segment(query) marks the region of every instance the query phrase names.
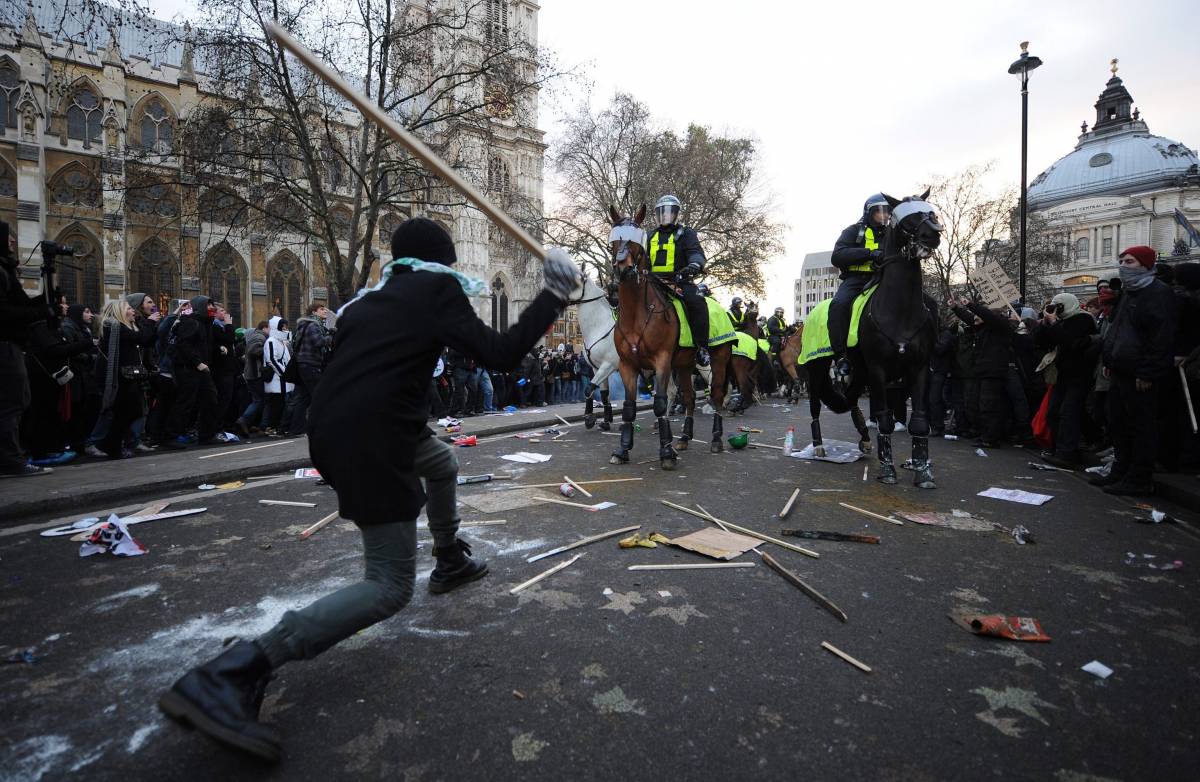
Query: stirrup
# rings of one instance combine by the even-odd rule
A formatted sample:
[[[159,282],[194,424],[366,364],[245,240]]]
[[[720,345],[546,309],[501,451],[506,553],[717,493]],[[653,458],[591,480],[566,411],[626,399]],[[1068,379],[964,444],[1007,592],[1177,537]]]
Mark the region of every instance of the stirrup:
[[[697,364],[700,366],[708,366],[710,363],[710,356],[706,347],[699,347],[697,350]]]

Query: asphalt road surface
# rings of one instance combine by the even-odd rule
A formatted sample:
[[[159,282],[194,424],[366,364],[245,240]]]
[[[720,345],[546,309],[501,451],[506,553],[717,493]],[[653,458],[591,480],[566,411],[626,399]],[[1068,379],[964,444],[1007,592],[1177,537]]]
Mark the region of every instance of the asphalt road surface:
[[[1200,607],[1200,544],[1190,524],[1141,524],[1150,512],[1087,486],[1079,476],[1031,470],[1027,451],[998,449],[981,458],[967,442],[932,442],[937,490],[876,483],[874,458],[847,465],[807,462],[765,448],[711,455],[703,442],[681,456],[677,472],[660,471],[649,416],[643,412],[632,464],[608,466],[617,437],[572,426],[560,442],[527,443],[507,436],[459,451],[463,474],[510,470],[523,483],[639,477],[641,481],[593,486],[594,500],[618,504],[597,512],[531,501],[530,493],[488,483],[460,490],[465,520],[505,519],[505,524],[464,528],[463,534],[492,568],[488,578],[445,596],[425,592],[426,567],[409,608],[310,662],[286,666],[269,689],[262,714],[285,735],[285,759],[267,768],[165,720],[154,706],[158,694],[189,667],[214,655],[229,637],[255,637],[291,608],[359,578],[359,535],[342,520],[302,542],[296,533],[337,507],[331,490],[292,478],[176,500],[176,507],[207,506],[204,515],[132,527],[150,553],[138,558],[77,557],[78,544],[0,528],[0,625],[5,655],[33,647],[38,661],[0,665],[0,779],[280,779],[890,779],[1193,780],[1200,776]],[[577,563],[514,596],[508,590],[571,555],[527,563],[524,558],[599,532],[635,524],[673,536],[702,528],[705,522],[661,505],[662,500],[703,506],[720,518],[776,535],[782,526],[880,535],[881,545],[786,539],[821,553],[818,560],[768,545],[764,549],[835,602],[850,618],[845,625],[747,552],[748,569],[628,571],[628,565],[713,561],[675,548],[621,550],[613,539],[587,546]],[[838,506],[841,501],[886,515],[897,510],[963,511],[1005,525],[1024,524],[1037,543],[1021,546],[1003,531],[967,531],[879,521]],[[1035,616],[1053,641],[1020,643],[976,636],[947,618],[955,612]],[[765,429],[751,438],[776,446],[790,420],[808,442],[802,410],[767,406],[725,423]],[[975,496],[990,485],[1049,494],[1055,498],[1039,508]],[[498,456],[522,450],[552,455],[545,464],[517,465]],[[852,440],[848,419],[826,415],[826,437]],[[827,641],[873,668],[866,674],[820,647]],[[315,509],[260,505],[260,498],[315,502]],[[786,523],[775,517],[795,486],[801,494]],[[1115,671],[1105,680],[1080,669],[1095,659]],[[907,457],[908,435],[895,435],[897,460]]]

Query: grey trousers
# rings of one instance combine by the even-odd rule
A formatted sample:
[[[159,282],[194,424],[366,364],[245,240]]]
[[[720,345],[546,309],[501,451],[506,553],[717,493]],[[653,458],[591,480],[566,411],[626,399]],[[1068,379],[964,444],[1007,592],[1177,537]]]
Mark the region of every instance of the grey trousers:
[[[364,579],[319,599],[303,609],[286,612],[276,626],[256,640],[274,669],[291,660],[314,658],[325,650],[359,631],[390,617],[406,606],[412,597],[416,570],[417,535],[415,518],[379,525],[361,525],[365,564]],[[419,442],[415,454],[414,471],[424,480],[426,488],[428,525],[436,547],[449,547],[454,544],[460,521],[456,507],[457,459],[451,446],[431,436]]]

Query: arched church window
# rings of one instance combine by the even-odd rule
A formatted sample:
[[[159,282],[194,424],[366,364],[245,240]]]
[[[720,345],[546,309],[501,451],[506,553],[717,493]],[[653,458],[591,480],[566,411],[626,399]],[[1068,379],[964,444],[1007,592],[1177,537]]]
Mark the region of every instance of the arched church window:
[[[508,314],[509,310],[509,301],[503,279],[498,276],[491,282],[491,328],[503,331],[507,329],[509,320]]]
[[[382,244],[390,247],[391,237],[395,230],[402,222],[398,216],[390,212],[385,212],[379,220],[379,239]]]
[[[199,213],[202,221],[215,223],[223,225],[243,225],[246,221],[247,206],[236,193],[226,189],[213,187],[205,189],[199,197]]]
[[[511,189],[511,173],[509,165],[503,158],[497,156],[492,158],[489,164],[488,177],[488,187],[491,192],[502,195],[508,195]]]
[[[172,148],[173,134],[173,117],[160,99],[154,98],[147,102],[143,110],[140,126],[140,145],[143,149],[156,152],[160,154],[169,154]]]
[[[293,254],[285,251],[276,256],[272,262],[269,277],[269,289],[272,305],[275,311],[289,321],[293,330],[298,319],[303,313],[304,302],[303,277],[299,261]]]
[[[175,255],[161,238],[153,237],[144,242],[134,254],[130,267],[130,278],[132,282],[132,290],[144,292],[160,303],[179,297],[181,288],[180,281],[180,268]]]
[[[1088,259],[1090,252],[1090,241],[1088,237],[1082,237],[1077,239],[1075,245],[1075,259],[1077,260]]]
[[[235,325],[244,325],[243,300],[244,274],[244,264],[240,255],[227,244],[223,243],[208,252],[205,265],[201,273],[202,293],[223,304],[232,317]]]
[[[57,265],[58,272],[57,281],[59,288],[66,297],[69,303],[78,303],[91,307],[95,312],[103,302],[102,280],[103,258],[100,243],[96,238],[80,226],[71,226],[58,237],[57,242],[72,247],[73,257],[60,259]]]
[[[81,164],[69,164],[52,178],[49,185],[50,196],[54,204],[66,206],[79,206],[95,208],[101,205],[101,188],[99,180],[95,175]]]
[[[6,58],[0,61],[0,114],[6,127],[17,128],[17,117],[16,102],[19,96],[20,76],[17,66],[10,60]]]
[[[18,192],[17,187],[17,183],[15,171],[5,161],[0,161],[0,198],[15,198]]]
[[[163,183],[152,183],[129,188],[127,202],[130,211],[142,215],[171,218],[177,217],[180,213],[178,197],[173,188]]]
[[[66,112],[67,134],[70,139],[83,141],[85,148],[101,140],[101,128],[102,114],[100,100],[90,86],[81,86],[74,91],[68,99]]]

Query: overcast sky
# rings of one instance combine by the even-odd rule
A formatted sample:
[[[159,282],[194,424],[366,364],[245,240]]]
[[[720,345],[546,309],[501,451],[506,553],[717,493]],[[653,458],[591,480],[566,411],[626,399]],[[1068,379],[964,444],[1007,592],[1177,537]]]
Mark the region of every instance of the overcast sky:
[[[1120,58],[1120,74],[1152,132],[1198,148],[1200,137],[1200,50],[1194,40],[1195,6],[1182,0],[1057,0],[993,2],[837,2],[816,4],[758,0],[661,2],[544,0],[539,17],[539,37],[565,65],[581,64],[595,107],[606,105],[616,90],[628,91],[647,103],[656,117],[682,131],[691,121],[759,140],[763,172],[780,219],[789,225],[785,256],[770,264],[767,306],[791,309],[792,283],[806,252],[830,249],[840,230],[858,218],[865,197],[880,190],[903,196],[937,174],[996,159],[999,172],[995,186],[1020,179],[1020,98],[1017,78],[1006,73],[1024,39],[1045,64],[1031,75],[1029,179],[1074,148],[1081,121],[1094,122],[1094,103],[1109,77],[1109,59]],[[586,96],[579,84],[570,92],[557,90],[543,101],[541,123],[553,145],[558,114]],[[155,15],[171,19],[185,0],[150,0]]]

